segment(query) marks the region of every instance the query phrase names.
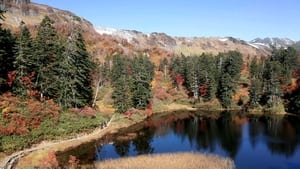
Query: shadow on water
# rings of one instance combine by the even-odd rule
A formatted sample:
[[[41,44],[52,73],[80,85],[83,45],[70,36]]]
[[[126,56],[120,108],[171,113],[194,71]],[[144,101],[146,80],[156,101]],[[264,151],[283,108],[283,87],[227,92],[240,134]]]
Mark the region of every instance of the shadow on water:
[[[296,116],[269,116],[245,115],[238,113],[227,112],[217,113],[201,113],[190,112],[186,113],[177,113],[162,117],[154,117],[144,122],[130,128],[122,130],[116,135],[109,135],[96,142],[88,143],[77,148],[60,154],[58,152],[58,157],[61,163],[65,163],[69,155],[74,155],[79,159],[81,164],[91,164],[95,161],[144,154],[180,152],[189,152],[210,153],[217,154],[221,156],[230,157],[235,160],[237,168],[275,168],[294,168],[293,165],[300,169],[300,119]]]

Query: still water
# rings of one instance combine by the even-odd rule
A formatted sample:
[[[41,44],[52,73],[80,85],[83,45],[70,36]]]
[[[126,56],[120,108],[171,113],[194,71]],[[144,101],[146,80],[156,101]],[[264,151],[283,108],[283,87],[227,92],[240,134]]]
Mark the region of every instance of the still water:
[[[128,131],[129,134],[123,134],[123,136],[115,137],[110,144],[100,145],[96,147],[96,153],[94,158],[97,160],[102,160],[127,156],[135,156],[141,154],[166,153],[175,152],[195,152],[216,154],[225,157],[229,157],[234,160],[237,169],[300,169],[300,121],[299,117],[291,116],[249,116],[233,115],[230,113],[222,113],[221,115],[215,116],[199,116],[191,114],[181,115],[172,115],[160,119],[150,120],[146,121],[142,127],[136,131]]]

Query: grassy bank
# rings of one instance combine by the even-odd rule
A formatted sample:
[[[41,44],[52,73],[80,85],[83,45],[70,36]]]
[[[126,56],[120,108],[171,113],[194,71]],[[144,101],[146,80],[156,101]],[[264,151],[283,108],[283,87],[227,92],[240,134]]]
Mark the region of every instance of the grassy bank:
[[[44,120],[38,128],[32,130],[24,135],[1,135],[1,147],[2,151],[8,153],[19,150],[29,147],[33,144],[39,143],[44,140],[57,140],[64,139],[76,136],[80,133],[86,133],[91,131],[98,127],[100,122],[102,122],[108,119],[102,116],[103,115],[98,114],[93,118],[85,116],[80,116],[66,111],[62,111],[58,116],[58,120],[55,121],[51,119]]]
[[[150,155],[145,155],[134,157],[124,158],[113,160],[109,160],[102,162],[98,162],[95,164],[95,168],[100,169],[154,169],[152,168],[159,169],[189,169],[234,169],[234,162],[230,159],[226,158],[222,158],[214,155],[208,155],[189,153],[175,153],[177,154],[172,154]]]

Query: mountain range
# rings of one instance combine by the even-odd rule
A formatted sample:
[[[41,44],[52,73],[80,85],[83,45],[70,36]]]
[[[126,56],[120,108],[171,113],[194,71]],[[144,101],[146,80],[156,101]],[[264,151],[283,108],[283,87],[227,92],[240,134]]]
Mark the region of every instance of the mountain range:
[[[105,56],[120,53],[129,56],[133,56],[141,54],[146,54],[150,56],[152,60],[156,63],[163,57],[170,57],[174,55],[193,55],[202,54],[202,52],[216,54],[220,52],[226,52],[232,50],[239,50],[243,55],[245,59],[250,58],[255,56],[260,57],[264,57],[270,54],[272,47],[280,48],[281,47],[285,48],[289,46],[300,46],[299,43],[287,38],[257,38],[248,42],[237,38],[229,37],[173,37],[163,33],[145,33],[134,30],[125,30],[103,27],[95,27],[88,21],[68,11],[62,10],[45,5],[31,3],[30,0],[4,0],[0,6],[1,7],[6,9],[5,19],[3,26],[11,29],[17,33],[18,28],[21,21],[25,22],[32,32],[35,33],[37,26],[46,14],[55,21],[54,26],[58,28],[58,32],[64,35],[68,34],[68,30],[73,27],[80,27],[83,31],[84,37],[87,43],[88,49],[93,56],[102,60]]]

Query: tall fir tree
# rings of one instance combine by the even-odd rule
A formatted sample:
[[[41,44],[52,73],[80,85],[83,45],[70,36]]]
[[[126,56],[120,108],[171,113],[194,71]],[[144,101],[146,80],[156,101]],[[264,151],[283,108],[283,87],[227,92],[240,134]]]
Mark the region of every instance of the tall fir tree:
[[[263,70],[262,63],[258,63],[258,62],[257,58],[253,58],[255,59],[252,59],[249,67],[250,71],[250,81],[251,83],[249,89],[249,107],[252,108],[256,108],[260,106],[260,101],[263,93],[262,92],[262,84],[263,78],[262,80]]]
[[[278,49],[273,49],[270,61],[275,61],[279,62],[282,68],[281,73],[281,83],[286,85],[290,84],[293,70],[297,67],[297,54],[295,49],[291,47],[289,47],[286,49],[282,48]]]
[[[139,57],[135,57],[132,62],[132,75],[133,83],[132,87],[133,99],[133,104],[135,108],[142,109],[146,108],[150,102],[150,100],[152,97],[151,83],[154,75],[154,66],[151,62],[147,56],[141,56]]]
[[[256,108],[260,106],[260,103],[262,95],[262,81],[259,79],[252,78],[251,80],[251,84],[249,88],[249,107],[252,108]]]
[[[187,57],[187,62],[188,68],[186,68],[186,86],[189,91],[191,91],[192,94],[194,99],[197,100],[199,99],[200,93],[199,94],[200,80],[201,77],[200,72],[201,71],[200,68],[199,57],[197,56]]]
[[[187,65],[187,59],[189,57],[186,57],[183,55],[180,57],[171,58],[170,64],[169,66],[171,77],[173,80],[175,86],[180,87],[178,86],[179,84],[177,83],[182,83],[184,86],[186,82],[187,72],[187,67],[190,65]]]
[[[36,81],[35,83],[36,87],[40,92],[40,97],[42,100],[44,96],[50,97],[50,98],[55,96],[55,91],[51,90],[51,89],[55,88],[55,81],[52,79],[55,79],[54,70],[55,61],[60,53],[58,52],[61,52],[59,44],[59,38],[58,38],[56,30],[53,25],[55,21],[51,20],[48,16],[45,16],[38,28],[37,37],[36,35],[35,42],[35,56],[34,61],[36,69],[33,71],[37,72],[36,77]]]
[[[204,72],[203,84],[206,88],[206,89],[205,93],[201,94],[204,99],[204,101],[209,101],[213,100],[216,96],[217,86],[216,82],[217,68],[215,62],[215,57],[211,55],[203,54],[202,53],[201,59],[202,67],[204,68]]]
[[[4,92],[10,89],[11,88],[14,75],[14,74],[12,71],[14,70],[13,63],[15,59],[15,49],[14,49],[16,41],[15,38],[10,31],[11,30],[5,29],[0,26],[0,92]]]
[[[240,76],[243,61],[241,53],[240,53],[236,51],[230,51],[228,52],[223,54],[223,58],[221,55],[220,60],[220,64],[219,62],[220,68],[219,79],[217,95],[221,103],[224,108],[228,108],[231,106],[232,102],[232,95],[234,94],[237,87]]]
[[[92,87],[92,82],[91,75],[95,68],[95,65],[90,56],[86,48],[85,42],[83,37],[81,31],[76,32],[76,38],[75,42],[77,50],[76,53],[77,53],[77,57],[75,59],[75,66],[77,69],[76,75],[76,79],[78,79],[78,81],[76,89],[80,92],[80,97],[79,95],[81,106],[84,104],[85,105],[89,103],[92,99],[93,95]]]
[[[298,80],[298,88],[294,91],[293,91],[289,97],[288,107],[288,111],[292,113],[298,113],[299,115],[300,111],[300,80]]]
[[[34,51],[33,46],[33,41],[30,34],[29,29],[25,26],[23,22],[22,22],[20,26],[20,33],[17,38],[16,49],[17,53],[16,54],[16,59],[14,63],[15,70],[16,72],[16,76],[13,88],[13,92],[18,95],[23,97],[28,95],[28,90],[31,90],[33,87],[33,79],[36,72],[32,71],[35,70],[33,56]]]
[[[113,82],[114,92],[113,90],[112,96],[114,105],[114,109],[115,107],[117,113],[123,113],[133,107],[133,103],[132,100],[133,98],[131,86],[132,86],[132,80],[124,74],[118,78],[118,79]]]
[[[65,44],[64,52],[58,58],[55,64],[55,70],[54,68],[55,76],[56,80],[57,78],[56,84],[52,90],[56,91],[55,100],[63,106],[70,107],[82,107],[88,104],[92,100],[91,75],[94,65],[86,49],[84,39],[79,31],[72,32]]]
[[[229,108],[232,104],[232,95],[234,92],[234,85],[233,80],[230,74],[226,72],[222,74],[219,80],[218,97],[221,103],[222,107],[227,108]]]
[[[279,62],[277,61],[267,61],[264,69],[263,78],[263,92],[262,103],[268,108],[272,108],[282,103],[281,97],[282,91],[280,86],[280,82],[279,78],[282,71],[282,68]]]
[[[132,71],[129,60],[126,58],[122,57],[119,55],[114,55],[112,58],[112,64],[111,77],[111,81],[114,91],[113,89],[112,97],[114,101],[114,107],[118,113],[123,113],[133,106],[132,99],[133,98],[132,94],[132,90],[131,88],[133,84],[132,83],[132,76],[131,78]]]

